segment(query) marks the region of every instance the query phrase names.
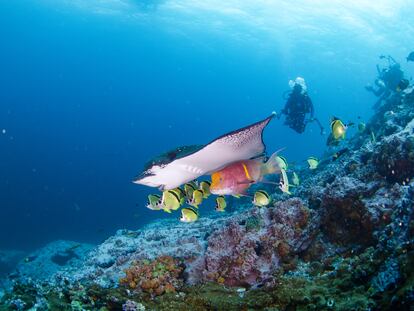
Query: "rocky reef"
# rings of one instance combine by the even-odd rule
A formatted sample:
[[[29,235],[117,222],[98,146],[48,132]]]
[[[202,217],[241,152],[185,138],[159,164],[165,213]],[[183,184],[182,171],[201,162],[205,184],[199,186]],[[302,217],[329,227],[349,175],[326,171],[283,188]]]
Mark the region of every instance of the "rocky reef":
[[[136,231],[121,230],[98,246],[94,246],[62,241],[55,242],[29,256],[29,261],[22,260],[13,274],[4,281],[5,292],[1,298],[0,310],[340,310],[411,310],[414,303],[414,221],[413,217],[414,181],[414,89],[410,87],[403,92],[395,94],[379,106],[365,129],[325,154],[318,169],[294,168],[303,181],[290,196],[276,192],[272,194],[273,203],[266,208],[257,209],[244,200],[232,213],[209,214],[190,224],[178,223],[175,219],[156,222]],[[346,146],[347,150],[337,159],[332,158],[333,153]]]

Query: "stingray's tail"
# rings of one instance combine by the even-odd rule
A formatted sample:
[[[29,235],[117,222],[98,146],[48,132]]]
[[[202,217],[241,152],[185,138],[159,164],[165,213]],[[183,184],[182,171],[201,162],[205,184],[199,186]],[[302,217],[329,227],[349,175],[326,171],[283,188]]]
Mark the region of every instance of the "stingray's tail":
[[[262,176],[272,174],[279,174],[281,171],[279,164],[280,163],[278,159],[277,159],[279,152],[280,152],[285,148],[281,148],[283,149],[280,149],[271,155],[267,162],[262,165],[262,167],[261,172]]]

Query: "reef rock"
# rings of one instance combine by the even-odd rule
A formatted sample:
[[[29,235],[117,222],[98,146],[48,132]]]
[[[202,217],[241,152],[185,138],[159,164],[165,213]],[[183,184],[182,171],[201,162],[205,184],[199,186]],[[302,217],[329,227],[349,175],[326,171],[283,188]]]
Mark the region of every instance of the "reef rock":
[[[116,235],[109,238],[104,242],[89,253],[83,264],[82,269],[75,269],[72,271],[63,273],[65,276],[73,281],[84,281],[96,283],[105,288],[117,286],[120,279],[125,278],[125,270],[131,267],[134,262],[142,260],[152,260],[161,256],[169,256],[182,259],[186,267],[186,274],[189,279],[193,279],[192,271],[197,274],[198,263],[197,259],[204,254],[207,244],[207,238],[212,232],[223,225],[229,216],[225,216],[220,218],[201,218],[198,222],[189,224],[166,220],[155,222],[137,231],[119,230]],[[197,276],[194,281],[198,280]]]
[[[294,255],[306,248],[311,240],[315,225],[309,225],[313,212],[307,208],[300,199],[291,199],[284,202],[278,202],[271,208],[252,211],[238,221],[233,221],[228,225],[212,234],[208,241],[208,245],[205,257],[206,268],[204,274],[205,279],[212,280],[231,286],[253,286],[269,282],[273,273],[288,259],[292,259]],[[314,218],[312,221],[318,222]]]
[[[27,279],[30,279],[38,281],[49,281],[59,273],[63,273],[65,271],[73,271],[77,269],[81,269],[84,261],[87,255],[94,246],[90,244],[84,244],[70,241],[59,240],[50,243],[44,247],[26,256],[17,266],[19,280],[23,282]]]
[[[25,252],[14,250],[0,250],[0,278],[8,273],[10,273],[17,263],[24,258],[25,254]]]

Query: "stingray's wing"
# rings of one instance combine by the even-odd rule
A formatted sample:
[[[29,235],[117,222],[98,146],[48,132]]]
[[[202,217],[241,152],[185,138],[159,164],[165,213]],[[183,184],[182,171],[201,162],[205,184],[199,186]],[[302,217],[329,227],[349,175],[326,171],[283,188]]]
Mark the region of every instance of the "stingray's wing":
[[[168,153],[159,160],[152,161],[149,166],[134,182],[166,190],[175,188],[187,182],[220,169],[231,163],[242,160],[250,159],[264,153],[265,147],[263,140],[263,131],[274,115],[273,114],[266,119],[227,134],[223,135],[201,148],[198,147],[191,150],[190,146],[183,150],[179,150],[178,154]]]
[[[261,121],[221,136],[209,143],[199,150],[187,156],[177,160],[177,164],[190,168],[198,168],[194,170],[202,173],[199,176],[213,172],[222,168],[233,162],[250,159],[264,153],[265,151],[265,145],[263,141],[263,131],[274,115],[273,113],[271,116]]]

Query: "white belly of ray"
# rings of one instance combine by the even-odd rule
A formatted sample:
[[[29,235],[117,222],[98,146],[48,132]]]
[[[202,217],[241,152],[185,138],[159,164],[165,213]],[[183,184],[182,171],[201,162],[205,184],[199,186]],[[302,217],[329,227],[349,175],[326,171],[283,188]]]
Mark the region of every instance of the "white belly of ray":
[[[191,173],[199,174],[203,175],[204,173],[203,169],[200,168],[195,166],[189,165],[184,165],[186,164],[182,165],[182,168],[186,171],[187,171]]]

